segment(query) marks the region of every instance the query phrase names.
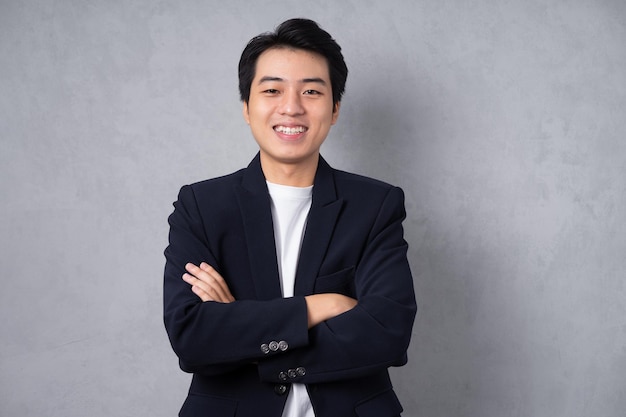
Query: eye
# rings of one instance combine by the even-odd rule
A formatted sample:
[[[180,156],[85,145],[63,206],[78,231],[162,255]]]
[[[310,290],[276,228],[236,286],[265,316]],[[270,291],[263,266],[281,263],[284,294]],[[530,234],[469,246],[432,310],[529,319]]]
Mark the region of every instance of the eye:
[[[319,95],[322,93],[316,90],[310,89],[309,90],[305,90],[304,93],[306,95]]]
[[[276,89],[266,89],[268,90],[264,90],[263,93],[273,95],[278,94],[279,91]]]

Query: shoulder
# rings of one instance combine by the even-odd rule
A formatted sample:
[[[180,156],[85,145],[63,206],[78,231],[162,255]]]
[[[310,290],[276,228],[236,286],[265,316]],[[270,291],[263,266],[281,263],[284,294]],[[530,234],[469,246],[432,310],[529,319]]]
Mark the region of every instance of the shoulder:
[[[226,175],[199,181],[182,186],[180,192],[182,194],[193,194],[197,195],[218,194],[226,193],[230,190],[232,190],[234,186],[241,183],[241,179],[243,175],[243,169]]]
[[[362,175],[341,170],[333,169],[337,183],[341,183],[350,184],[350,185],[369,188],[375,188],[388,189],[394,186],[383,181]]]
[[[222,206],[232,206],[235,198],[235,190],[240,183],[244,169],[222,176],[195,182],[182,186],[178,194],[178,202],[186,206],[191,204],[201,210],[205,210],[211,207],[218,209]]]
[[[390,195],[396,195],[403,200],[403,192],[401,188],[380,180],[362,175],[334,169],[335,184],[337,189],[337,193],[344,198],[349,197],[375,199],[384,199]]]
[[[337,197],[343,201],[344,218],[350,224],[372,225],[377,224],[384,226],[397,221],[402,222],[406,216],[404,192],[401,188],[380,180],[361,175],[339,170],[335,170],[334,174]],[[364,226],[368,231],[370,226]]]

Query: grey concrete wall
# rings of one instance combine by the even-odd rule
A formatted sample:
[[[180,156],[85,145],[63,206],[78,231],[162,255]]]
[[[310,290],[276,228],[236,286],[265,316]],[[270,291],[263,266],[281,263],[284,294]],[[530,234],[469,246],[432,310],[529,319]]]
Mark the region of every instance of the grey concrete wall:
[[[399,184],[407,193],[406,231],[420,308],[407,367],[392,370],[395,383],[409,417],[545,417],[623,416],[626,405],[626,5],[622,0],[430,1],[204,1],[70,1],[0,0],[0,337],[0,416],[173,416],[185,397],[189,376],[179,371],[161,323],[161,278],[171,204],[181,184],[227,173],[246,164],[256,149],[240,113],[235,66],[246,40],[289,17],[304,16],[318,20],[342,45],[351,71],[340,120],[322,150],[332,165]]]

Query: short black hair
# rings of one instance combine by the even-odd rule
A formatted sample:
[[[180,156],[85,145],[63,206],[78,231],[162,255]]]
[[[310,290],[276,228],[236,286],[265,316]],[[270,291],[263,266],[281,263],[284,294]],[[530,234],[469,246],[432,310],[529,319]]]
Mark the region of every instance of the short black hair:
[[[304,50],[316,53],[324,57],[328,64],[334,105],[339,103],[344,92],[348,71],[340,47],[334,39],[314,21],[307,19],[298,18],[288,20],[280,24],[274,31],[261,34],[251,39],[242,53],[238,67],[240,99],[244,102],[249,101],[251,85],[255,75],[257,60],[262,53],[270,49],[284,47]]]

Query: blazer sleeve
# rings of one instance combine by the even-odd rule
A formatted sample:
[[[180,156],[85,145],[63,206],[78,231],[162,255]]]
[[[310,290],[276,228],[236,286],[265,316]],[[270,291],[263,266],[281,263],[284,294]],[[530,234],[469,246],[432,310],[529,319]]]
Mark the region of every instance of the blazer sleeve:
[[[358,304],[354,309],[320,324],[309,331],[309,342],[307,346],[267,358],[259,363],[259,372],[261,379],[270,382],[286,382],[317,383],[354,378],[378,372],[391,366],[402,366],[407,362],[406,352],[410,341],[414,319],[417,310],[411,273],[406,255],[408,246],[404,239],[402,223],[405,217],[404,194],[400,188],[391,188],[381,205],[378,214],[369,234],[365,249],[354,272],[354,282]]]
[[[284,341],[286,346],[297,348],[308,344],[306,303],[302,297],[264,301],[250,300],[239,300],[231,303],[203,302],[192,292],[190,286],[182,280],[187,262],[198,264],[203,261],[219,269],[217,261],[210,248],[192,186],[184,186],[180,192],[173,211],[168,220],[170,225],[169,244],[165,251],[166,261],[164,275],[164,322],[173,349],[179,358],[181,367],[184,371],[217,374],[230,371],[244,364],[251,363],[283,351],[281,349],[266,351],[265,346],[274,341]]]

